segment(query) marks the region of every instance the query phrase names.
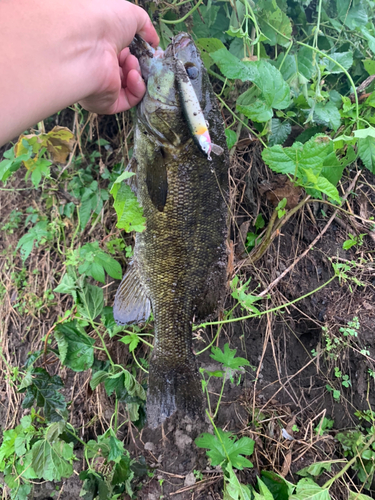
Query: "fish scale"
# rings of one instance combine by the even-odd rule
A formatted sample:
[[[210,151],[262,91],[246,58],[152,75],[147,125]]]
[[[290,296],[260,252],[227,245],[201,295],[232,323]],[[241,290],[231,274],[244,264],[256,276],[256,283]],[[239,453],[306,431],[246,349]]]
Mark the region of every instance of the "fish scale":
[[[191,39],[185,33],[173,41],[175,54],[167,50],[157,59],[157,67],[150,57],[142,56],[140,47],[138,53],[142,74],[147,75],[147,92],[137,111],[134,154],[137,174],[138,197],[146,219],[146,231],[137,234],[133,262],[117,292],[114,308],[115,320],[121,324],[140,320],[139,310],[149,311],[148,305],[132,304],[128,299],[128,290],[132,287],[141,287],[143,291],[132,294],[151,303],[155,321],[155,341],[150,363],[147,402],[148,425],[156,427],[177,410],[194,417],[202,414],[204,402],[197,364],[192,349],[192,320],[194,315],[202,318],[213,313],[225,288],[226,274],[226,210],[228,156],[223,124],[206,71]],[[192,137],[182,108],[175,68],[175,55],[184,63],[195,64],[199,71],[199,80],[192,83],[204,109],[210,110],[204,118],[209,122],[211,137],[223,148],[224,154],[209,161]],[[133,318],[132,310],[138,311],[137,318]]]

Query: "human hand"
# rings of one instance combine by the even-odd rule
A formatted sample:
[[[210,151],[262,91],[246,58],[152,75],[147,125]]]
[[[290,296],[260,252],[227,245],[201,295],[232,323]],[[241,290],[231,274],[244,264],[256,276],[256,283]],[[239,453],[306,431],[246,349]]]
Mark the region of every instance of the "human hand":
[[[96,78],[97,88],[89,95],[79,102],[87,110],[101,114],[111,114],[127,110],[136,105],[142,98],[146,90],[145,84],[141,76],[138,60],[130,53],[128,47],[136,33],[143,37],[147,42],[156,47],[159,43],[159,38],[146,12],[138,6],[122,0],[111,0],[110,5],[106,2],[104,7],[109,16],[99,16],[102,23],[103,37],[98,45],[95,55],[95,62],[97,66],[97,74]],[[104,4],[99,0],[100,6]]]

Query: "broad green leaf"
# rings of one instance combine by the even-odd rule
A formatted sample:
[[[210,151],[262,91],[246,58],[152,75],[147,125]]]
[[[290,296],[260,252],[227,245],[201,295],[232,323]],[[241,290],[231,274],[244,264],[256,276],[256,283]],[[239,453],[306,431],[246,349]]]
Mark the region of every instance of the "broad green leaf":
[[[301,86],[305,85],[312,77],[314,73],[313,56],[313,51],[305,47],[301,47],[297,53],[293,55],[288,55],[285,59],[282,53],[277,61],[278,65],[283,61],[283,65],[280,70],[284,78],[296,92],[301,93]]]
[[[229,476],[229,480],[226,484],[223,500],[252,500],[252,495],[249,486],[244,486],[246,485],[241,484],[232,468],[231,463],[228,463],[225,468],[226,474],[230,475]]]
[[[118,184],[115,183],[111,189],[111,193],[115,199],[114,206],[118,219],[116,226],[121,229],[124,229],[128,232],[133,231],[142,232],[145,228],[145,220],[142,209],[139,204],[136,197],[129,186],[124,183]]]
[[[55,480],[60,481],[62,477],[70,477],[73,472],[73,468],[72,463],[74,458],[73,449],[73,443],[67,443],[56,437],[50,441],[48,439],[48,433],[47,431],[45,438],[38,441],[32,446],[32,466],[38,477],[50,481]],[[55,425],[53,423],[49,430]]]
[[[79,292],[79,296],[83,305],[77,307],[81,315],[81,316],[89,320],[94,321],[101,313],[103,309],[104,305],[104,298],[103,289],[88,283],[85,283],[83,288]]]
[[[225,131],[226,139],[228,150],[231,150],[235,145],[237,141],[237,136],[235,132],[229,129],[226,129]]]
[[[109,374],[107,371],[99,370],[93,374],[91,379],[90,382],[90,386],[92,390],[96,390],[95,389],[100,383],[104,381],[108,378]]]
[[[84,500],[91,500],[95,499],[102,500],[107,500],[110,496],[110,492],[108,486],[103,478],[101,474],[89,472],[90,471],[82,471],[79,476],[83,483],[79,496]]]
[[[66,273],[61,280],[60,284],[52,291],[65,294],[71,294],[73,297],[76,302],[77,295],[76,290],[77,289],[76,280],[71,276],[67,273]]]
[[[363,61],[363,62],[365,69],[368,73],[370,75],[374,75],[375,73],[375,61],[371,59],[367,59]],[[1,177],[1,162],[0,164],[0,179]]]
[[[339,19],[350,29],[353,30],[358,27],[359,28],[365,26],[368,21],[368,17],[365,9],[361,0],[355,4],[350,0],[336,0],[336,5]]]
[[[262,96],[267,104],[271,107],[279,110],[284,109],[290,105],[290,89],[288,84],[284,80],[279,70],[267,61],[263,59],[262,60],[250,63],[254,65],[257,69],[257,72],[255,76],[252,80],[262,93]]]
[[[83,231],[87,224],[90,218],[92,209],[92,197],[82,200],[79,210],[80,227],[81,231]]]
[[[285,121],[282,122],[279,118],[273,118],[271,125],[271,131],[269,139],[268,144],[271,147],[277,144],[283,144],[287,138],[291,131],[291,126],[289,122]]]
[[[210,459],[213,466],[220,465],[227,462],[229,456],[229,460],[233,467],[241,470],[245,467],[253,467],[252,463],[242,455],[252,455],[254,448],[254,441],[247,437],[243,437],[236,441],[236,439],[231,432],[226,432],[219,428],[217,430],[218,436],[206,433],[204,433],[194,441],[199,448],[208,448],[207,454]]]
[[[290,500],[331,500],[330,494],[328,489],[323,489],[317,484],[309,478],[302,478],[297,484],[296,489],[296,493],[290,496]]]
[[[135,333],[131,333],[120,339],[119,340],[125,344],[128,344],[129,346],[129,352],[131,352],[135,350],[138,345],[140,341],[140,340],[139,336]]]
[[[373,127],[368,127],[368,128],[356,130],[354,132],[354,136],[358,138],[364,139],[368,137],[372,137],[375,138],[375,128]]]
[[[290,21],[286,14],[279,8],[275,0],[266,0],[262,2],[262,10],[259,14],[259,19],[258,21],[262,32],[267,38],[266,43],[267,43],[273,46],[277,44],[285,47],[289,45],[292,32],[292,26]]]
[[[314,476],[318,476],[322,474],[323,471],[327,471],[330,472],[331,470],[332,465],[332,461],[327,461],[323,462],[316,462],[307,467],[304,468],[298,471],[297,474],[303,477],[309,477],[310,475]]]
[[[266,104],[263,100],[258,98],[248,105],[241,105],[238,101],[236,107],[239,112],[243,114],[248,118],[256,122],[261,123],[267,122],[271,119],[273,115],[273,111],[271,107]]]
[[[22,404],[22,408],[30,408],[35,401],[38,407],[43,407],[46,420],[52,422],[57,422],[63,419],[63,415],[66,409],[66,404],[64,396],[59,391],[64,385],[60,377],[56,375],[50,376],[44,368],[37,367],[39,368],[34,368],[33,375],[33,384],[26,388],[26,392],[24,400]],[[24,388],[18,392],[25,392]]]
[[[35,162],[34,168],[31,174],[31,179],[34,186],[36,188],[38,187],[41,180],[42,176],[48,176],[49,174],[50,169],[49,168],[52,163],[51,161],[43,158],[39,158],[36,163]]]
[[[363,26],[359,29],[362,34],[367,40],[369,49],[373,52],[374,56],[375,54],[375,40],[374,36],[372,36],[368,30],[368,29]]]
[[[34,227],[30,228],[28,232],[19,240],[16,248],[20,250],[22,260],[25,261],[28,257],[33,249],[34,244],[37,248],[41,242],[51,240],[53,237],[53,235],[49,229],[50,226],[47,220],[43,220],[36,223]]]
[[[224,367],[230,368],[236,370],[244,366],[249,366],[250,364],[248,360],[240,357],[236,357],[237,349],[230,349],[228,343],[225,343],[223,352],[219,347],[212,347],[212,353],[210,357],[219,362],[223,364]]]
[[[5,460],[9,457],[13,455],[15,451],[15,442],[18,435],[15,429],[11,429],[3,432],[3,441],[0,447],[0,471],[4,471],[5,466],[6,464]]]
[[[210,68],[214,63],[213,59],[211,58],[210,54],[222,48],[225,48],[221,40],[214,38],[201,38],[196,41],[197,46],[200,51],[201,56],[206,68]]]
[[[373,500],[373,498],[367,495],[360,493],[356,493],[352,491],[349,490],[349,495],[348,500]]]
[[[326,103],[320,102],[315,105],[314,112],[314,121],[319,124],[328,125],[332,129],[336,131],[341,123],[341,116],[339,111],[335,105],[329,101]]]
[[[292,494],[295,488],[295,485],[287,481],[282,477],[272,471],[265,471],[265,470],[261,472],[261,476],[263,483],[267,486],[268,490],[272,493],[274,500],[288,500],[290,495]]]
[[[58,342],[61,362],[66,366],[77,372],[83,371],[91,368],[94,361],[94,350],[93,346],[96,341],[90,337],[78,327],[76,321],[57,324],[54,333],[55,337]],[[64,356],[61,360],[60,344],[62,348]]]
[[[252,62],[248,61],[242,61],[233,55],[225,48],[222,48],[210,54],[213,60],[217,65],[220,69],[224,76],[230,79],[238,79],[244,81],[252,81],[257,75],[257,69]]]
[[[130,467],[131,463],[130,457],[127,455],[122,455],[120,461],[116,464],[114,468],[114,472],[111,483],[113,486],[129,481],[133,478],[134,474]]]
[[[123,443],[116,438],[112,434],[109,441],[110,450],[109,451],[108,459],[117,463],[120,462],[122,455],[124,455],[125,451]]]
[[[353,53],[350,51],[346,52],[338,52],[331,54],[329,54],[331,58],[341,65],[344,69],[349,70],[353,64]],[[326,69],[329,73],[334,74],[342,73],[343,69],[332,61],[324,57],[323,61],[326,67]]]
[[[359,156],[367,169],[375,175],[375,138],[371,136],[367,137],[358,139],[358,150]]]
[[[255,499],[258,500],[275,500],[273,495],[264,482],[258,477],[257,480],[257,484],[259,489],[260,495],[258,495],[255,491],[254,493]]]

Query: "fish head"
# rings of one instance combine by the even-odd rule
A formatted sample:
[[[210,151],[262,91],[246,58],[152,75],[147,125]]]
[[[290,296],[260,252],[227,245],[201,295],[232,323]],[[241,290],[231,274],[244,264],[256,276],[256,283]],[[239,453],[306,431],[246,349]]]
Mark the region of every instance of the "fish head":
[[[199,99],[201,100],[204,77],[208,78],[199,54],[191,37],[185,33],[181,33],[172,39],[165,51],[160,48],[154,49],[137,35],[130,46],[131,53],[137,57],[139,61],[142,75],[146,83],[147,88],[146,93],[137,110],[138,119],[142,122],[147,130],[158,143],[163,146],[184,144],[191,136],[183,115],[177,80],[176,61],[181,61]]]

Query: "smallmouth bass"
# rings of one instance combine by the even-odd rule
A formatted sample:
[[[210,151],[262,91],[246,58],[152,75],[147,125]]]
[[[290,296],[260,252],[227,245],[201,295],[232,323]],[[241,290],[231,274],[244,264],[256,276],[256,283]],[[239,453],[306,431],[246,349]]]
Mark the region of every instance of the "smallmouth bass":
[[[129,48],[139,59],[142,74],[147,86],[146,95],[137,107],[134,152],[131,164],[137,175],[137,194],[146,218],[146,230],[136,235],[133,261],[128,268],[115,297],[114,314],[117,324],[146,321],[152,308],[155,321],[155,340],[150,362],[147,402],[148,426],[155,428],[176,411],[195,417],[203,413],[204,400],[201,385],[201,381],[192,347],[192,321],[194,316],[202,319],[213,313],[225,288],[227,256],[225,241],[227,232],[226,220],[227,216],[228,172],[229,159],[223,122],[206,69],[190,36],[183,33],[175,37],[165,51],[153,49],[137,36]],[[211,151],[220,155],[210,158]]]

